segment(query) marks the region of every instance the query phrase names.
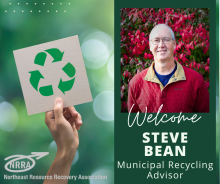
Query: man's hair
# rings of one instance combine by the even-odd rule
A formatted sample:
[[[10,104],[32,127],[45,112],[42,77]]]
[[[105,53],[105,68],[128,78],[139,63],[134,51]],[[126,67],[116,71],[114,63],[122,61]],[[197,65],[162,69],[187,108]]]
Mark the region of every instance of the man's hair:
[[[162,25],[167,27],[167,29],[168,27],[171,32],[172,38],[174,41],[175,39],[174,32],[173,31],[168,25],[164,24],[157,24],[151,31],[149,36],[149,40],[150,40],[151,34],[154,29],[159,26],[163,26]]]

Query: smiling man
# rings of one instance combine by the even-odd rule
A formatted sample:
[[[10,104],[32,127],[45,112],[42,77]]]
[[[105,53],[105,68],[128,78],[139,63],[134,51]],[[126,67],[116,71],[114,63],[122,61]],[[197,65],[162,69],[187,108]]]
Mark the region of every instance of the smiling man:
[[[152,30],[149,37],[149,42],[150,50],[154,57],[154,61],[150,67],[135,75],[132,79],[129,84],[128,101],[128,108],[129,112],[145,112],[154,113],[158,112],[159,108],[163,105],[160,112],[164,113],[193,112],[209,112],[209,93],[207,89],[206,85],[201,75],[195,71],[189,68],[182,66],[178,61],[174,60],[174,50],[176,47],[176,43],[173,31],[170,27],[164,24],[157,24]]]

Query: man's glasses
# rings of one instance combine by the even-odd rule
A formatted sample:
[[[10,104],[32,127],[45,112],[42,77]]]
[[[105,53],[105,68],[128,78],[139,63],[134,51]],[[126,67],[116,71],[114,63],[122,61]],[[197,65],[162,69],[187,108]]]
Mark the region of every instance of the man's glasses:
[[[171,41],[172,40],[174,39],[168,37],[164,37],[163,39],[162,37],[162,42],[165,44],[169,44]],[[159,44],[161,39],[157,38],[153,38],[155,39],[151,39],[151,40],[154,45],[158,45]]]

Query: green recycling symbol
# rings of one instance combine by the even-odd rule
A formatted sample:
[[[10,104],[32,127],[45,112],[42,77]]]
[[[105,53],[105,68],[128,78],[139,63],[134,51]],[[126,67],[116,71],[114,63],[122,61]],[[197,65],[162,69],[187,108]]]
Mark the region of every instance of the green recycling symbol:
[[[38,85],[40,81],[41,78],[44,79],[43,75],[41,74],[39,70],[34,70],[36,71],[30,71],[29,73],[31,74],[30,78],[30,82],[34,89],[37,91],[39,90],[40,94],[44,96],[50,96],[54,94],[52,85],[43,86],[38,89]],[[44,66],[46,60],[47,54],[47,53],[51,55],[52,56],[54,60],[53,59],[52,63],[62,61],[63,56],[64,52],[62,52],[58,49],[57,48],[53,48],[49,49],[44,51],[46,52],[41,52],[37,54],[33,63],[42,66]],[[75,68],[72,64],[68,62],[62,69],[71,79],[67,81],[63,81],[61,78],[58,87],[65,95],[65,92],[71,90],[73,86],[75,80],[75,76],[74,78],[76,72]]]

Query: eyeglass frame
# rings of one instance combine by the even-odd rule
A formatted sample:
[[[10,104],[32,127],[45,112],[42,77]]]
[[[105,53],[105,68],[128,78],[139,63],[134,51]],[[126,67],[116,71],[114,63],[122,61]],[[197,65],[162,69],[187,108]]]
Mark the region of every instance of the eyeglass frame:
[[[153,39],[150,40],[154,45],[159,45],[160,42],[162,40],[162,41],[164,44],[169,44],[171,40],[174,40],[173,38],[170,38],[170,37],[163,37],[162,39],[159,38],[158,39],[160,39],[160,40],[158,44],[156,44],[152,41]],[[170,40],[168,43],[165,43],[164,40],[163,40],[164,38],[169,38]],[[155,38],[154,38],[155,39]]]

